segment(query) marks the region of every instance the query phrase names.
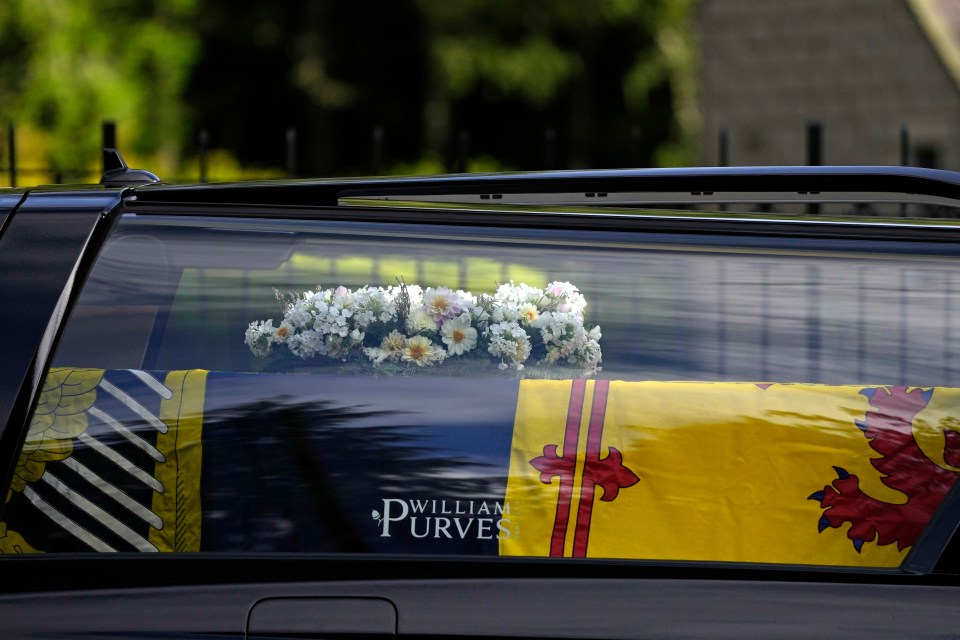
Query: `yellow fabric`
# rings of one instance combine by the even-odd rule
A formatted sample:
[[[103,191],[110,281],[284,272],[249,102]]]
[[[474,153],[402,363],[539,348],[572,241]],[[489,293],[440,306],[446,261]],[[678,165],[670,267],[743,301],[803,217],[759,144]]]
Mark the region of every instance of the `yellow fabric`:
[[[37,407],[32,417],[24,445],[19,455],[14,477],[6,497],[8,502],[13,492],[22,492],[27,483],[36,482],[43,475],[47,462],[63,460],[73,453],[73,440],[87,429],[88,421],[86,412],[96,401],[96,389],[105,371],[100,369],[52,368],[46,377]]]
[[[165,379],[165,386],[173,392],[173,397],[161,401],[160,418],[168,427],[167,433],[158,435],[157,448],[165,458],[165,462],[156,462],[154,476],[165,488],[164,492],[153,494],[152,511],[162,519],[163,526],[161,530],[150,529],[148,541],[161,552],[195,552],[200,550],[202,514],[200,488],[202,457],[202,432],[204,401],[207,370],[171,371]]]
[[[30,546],[18,532],[8,530],[6,523],[0,522],[0,554],[9,554],[13,555],[31,553],[41,553],[40,551]]]
[[[600,444],[600,457],[610,457],[610,446],[622,453],[625,480],[634,474],[640,481],[621,488],[613,501],[600,500],[604,492],[598,486],[590,514],[586,557],[890,567],[899,566],[909,549],[899,552],[896,545],[865,544],[859,554],[846,535],[849,525],[817,532],[823,511],[817,501],[807,498],[837,477],[834,465],[859,476],[863,492],[886,502],[903,503],[906,497],[883,484],[870,459],[879,457],[855,423],[871,408],[861,386],[769,385],[742,383],[615,382],[610,382]],[[512,536],[499,542],[501,555],[548,556],[557,525],[561,483],[556,476],[547,483],[531,461],[549,459],[544,445],[558,445],[557,455],[574,455],[563,450],[572,387],[570,381],[522,381],[518,400],[506,500],[510,504]],[[594,382],[587,382],[576,450],[576,478],[582,478]],[[573,490],[562,555],[572,556],[576,515],[580,509],[581,486]],[[916,424],[937,424],[946,410],[941,404],[921,411]]]

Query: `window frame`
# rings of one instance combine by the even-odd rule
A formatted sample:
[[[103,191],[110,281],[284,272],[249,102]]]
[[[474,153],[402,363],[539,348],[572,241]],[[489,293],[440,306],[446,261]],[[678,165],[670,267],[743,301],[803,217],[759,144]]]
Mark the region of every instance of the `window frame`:
[[[619,233],[648,232],[687,234],[706,234],[723,238],[749,237],[827,239],[849,238],[853,233],[857,240],[928,243],[944,241],[944,235],[960,235],[960,229],[951,225],[928,225],[905,222],[813,222],[806,220],[747,220],[730,217],[707,218],[665,215],[571,214],[561,212],[525,211],[518,207],[508,211],[449,207],[416,207],[399,210],[392,206],[360,208],[324,207],[270,207],[250,205],[144,203],[130,199],[108,210],[98,209],[85,218],[96,218],[76,261],[73,285],[60,294],[67,295],[72,306],[93,263],[109,236],[114,223],[124,214],[219,217],[280,218],[376,223],[381,222],[445,225],[485,226],[495,224],[511,228],[615,231]],[[797,576],[816,574],[821,578],[858,574],[857,580],[871,581],[904,574],[922,574],[933,581],[936,571],[956,571],[956,566],[944,567],[940,559],[945,556],[955,557],[958,544],[955,533],[960,517],[960,487],[955,486],[908,558],[898,571],[887,572],[787,567],[754,567],[706,566],[701,563],[647,563],[640,561],[612,561],[611,570],[616,572],[627,567],[648,570],[658,567],[662,570],[723,575],[764,576],[756,579],[768,579],[770,570]],[[424,557],[391,560],[378,558],[316,559],[322,565],[343,561],[349,563],[424,562]],[[519,564],[525,567],[539,567],[541,563],[510,559],[499,559],[495,564]],[[562,561],[573,571],[591,572],[598,561],[590,560],[587,567],[576,569],[578,561]],[[475,567],[490,559],[472,562],[459,560],[466,567]],[[59,206],[52,197],[42,208]],[[247,563],[254,559],[242,555],[237,561]],[[23,428],[18,439],[19,445],[27,431]],[[56,290],[56,283],[47,286],[53,294]],[[504,575],[509,575],[511,569],[503,567]],[[188,562],[206,562],[197,557]],[[87,559],[69,559],[83,564]],[[12,462],[16,461],[8,454],[4,454]],[[10,442],[9,432],[3,439]],[[61,322],[56,331],[63,331]]]

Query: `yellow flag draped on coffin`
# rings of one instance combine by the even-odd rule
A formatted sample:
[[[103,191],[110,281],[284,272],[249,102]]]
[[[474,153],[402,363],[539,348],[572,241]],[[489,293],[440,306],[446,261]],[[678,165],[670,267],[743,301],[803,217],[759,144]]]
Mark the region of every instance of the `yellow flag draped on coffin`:
[[[200,488],[202,455],[202,430],[207,370],[170,371],[159,379],[159,372],[61,367],[50,369],[21,452],[7,501],[16,493],[30,500],[19,504],[19,524],[43,523],[48,529],[34,528],[33,533],[41,538],[28,543],[20,533],[0,521],[0,554],[54,550],[66,539],[97,551],[200,551],[202,509]],[[145,501],[137,491],[143,484],[152,489]],[[65,499],[53,506],[48,500],[58,494]],[[36,530],[56,532],[46,539]]]
[[[899,566],[909,549],[903,541],[882,533],[908,497],[871,463],[879,457],[875,436],[865,422],[887,419],[895,436],[904,438],[897,450],[917,451],[910,433],[919,424],[937,424],[937,417],[958,406],[956,389],[937,389],[937,402],[929,402],[932,391],[902,388],[873,390],[861,386],[761,385],[746,383],[609,382],[610,381],[523,381],[518,402],[506,499],[510,505],[513,535],[499,544],[502,555],[590,557],[888,567]],[[880,415],[876,405],[897,401],[896,393],[919,406],[917,418],[899,409]],[[924,461],[952,482],[956,475],[947,465]],[[851,523],[869,532],[856,541],[848,535]],[[861,511],[870,522],[856,524]],[[834,499],[834,510],[822,508]]]

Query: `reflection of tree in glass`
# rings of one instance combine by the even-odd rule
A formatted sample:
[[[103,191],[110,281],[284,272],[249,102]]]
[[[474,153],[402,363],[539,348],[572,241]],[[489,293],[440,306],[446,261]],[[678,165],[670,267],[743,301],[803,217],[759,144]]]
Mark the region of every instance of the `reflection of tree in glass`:
[[[379,528],[371,526],[370,513],[389,497],[503,499],[506,469],[497,474],[488,463],[469,456],[466,445],[459,451],[430,446],[430,433],[448,426],[442,423],[421,425],[404,424],[401,411],[367,410],[341,406],[329,401],[296,402],[284,397],[273,400],[263,400],[219,410],[204,421],[202,484],[203,500],[202,548],[211,551],[284,551],[355,552],[404,551],[395,540],[379,537]]]

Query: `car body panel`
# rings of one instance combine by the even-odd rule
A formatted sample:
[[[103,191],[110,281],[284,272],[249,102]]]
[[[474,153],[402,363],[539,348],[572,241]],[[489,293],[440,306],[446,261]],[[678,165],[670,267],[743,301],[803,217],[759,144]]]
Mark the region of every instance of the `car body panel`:
[[[2,235],[3,231],[10,216],[15,210],[17,206],[21,203],[24,198],[24,194],[19,192],[11,191],[10,192],[0,193],[0,235]]]
[[[113,638],[268,637],[378,637],[382,636],[437,637],[696,639],[867,637],[879,640],[909,637],[954,638],[958,616],[955,588],[930,586],[853,585],[814,583],[620,579],[506,579],[418,580],[413,578],[393,581],[352,581],[103,590],[80,592],[0,596],[0,611],[6,637],[24,638],[109,636]],[[351,615],[322,615],[339,607]],[[395,610],[396,630],[389,627]]]
[[[69,311],[72,298],[82,281],[82,262],[94,256],[85,253],[95,244],[98,229],[105,231],[111,222],[104,214],[119,204],[119,193],[91,192],[83,195],[35,194],[28,197],[12,217],[0,239],[0,295],[0,332],[17,338],[9,341],[4,348],[5,375],[0,378],[0,466],[6,479],[12,474],[16,443],[20,441],[30,408],[35,401],[65,316]]]

